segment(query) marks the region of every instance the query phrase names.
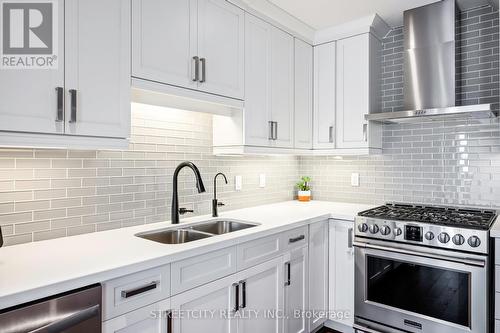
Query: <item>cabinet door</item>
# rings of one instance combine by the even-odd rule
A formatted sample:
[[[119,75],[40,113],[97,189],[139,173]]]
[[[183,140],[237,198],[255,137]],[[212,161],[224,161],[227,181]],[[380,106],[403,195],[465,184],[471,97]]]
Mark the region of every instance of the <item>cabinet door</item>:
[[[58,69],[0,69],[0,89],[1,93],[0,104],[0,131],[10,131],[40,133],[64,133],[64,123],[58,120],[58,96],[57,87],[61,88],[59,93],[64,95],[64,1],[58,1],[57,17],[58,27],[58,40],[53,43],[58,46]]]
[[[294,128],[294,41],[292,36],[279,29],[273,27],[271,31],[271,115],[276,127],[272,146],[284,148],[293,148],[294,142],[293,132]]]
[[[335,148],[336,99],[336,42],[331,42],[314,47],[314,123],[313,134],[314,140],[313,145],[315,149],[331,149]]]
[[[328,309],[328,252],[329,248],[328,239],[328,221],[318,223],[312,224],[311,223],[309,233],[309,309],[312,311],[327,311]],[[312,331],[323,324],[326,318],[319,316],[315,317],[312,317],[309,322],[309,331]]]
[[[306,149],[312,149],[313,121],[313,47],[310,45],[298,39],[295,39],[295,71],[294,75],[295,79],[294,115],[294,128],[295,148]]]
[[[238,333],[253,333],[257,332],[276,333],[282,333],[283,319],[279,314],[283,311],[283,288],[284,283],[283,276],[283,259],[280,257],[240,272],[239,277],[241,281],[240,286],[243,290],[240,311],[242,318],[238,319]]]
[[[132,75],[139,78],[189,88],[197,88],[197,82],[193,80],[195,68],[193,57],[197,55],[197,0],[132,0]]]
[[[244,11],[224,0],[199,0],[198,5],[198,55],[201,59],[200,66],[200,81],[198,89],[203,91],[243,100],[244,89]]]
[[[271,91],[271,25],[249,14],[245,14],[245,107],[244,111],[245,115],[245,144],[257,146],[269,146],[270,131]]]
[[[363,148],[368,147],[368,126],[366,121],[364,115],[369,113],[369,100],[370,86],[369,65],[370,59],[369,38],[370,34],[364,34],[337,41],[337,122],[336,126],[337,148]]]
[[[66,134],[103,137],[128,138],[130,129],[130,2],[121,0],[66,0],[65,5],[65,38],[66,56],[65,79],[67,92],[66,105]],[[72,95],[71,90],[76,91]]]
[[[329,296],[329,306],[331,310],[340,311],[344,312],[345,317],[337,316],[329,318],[332,320],[348,326],[352,326],[354,322],[354,269],[353,228],[354,223],[351,221],[333,221],[330,225],[329,237],[330,241],[329,274],[330,285]]]
[[[285,315],[287,319],[285,321],[285,332],[290,333],[304,333],[308,332],[308,325],[306,317],[302,313],[308,309],[308,257],[308,247],[303,247],[292,251],[290,254],[285,255],[285,263],[284,267],[285,283],[284,293],[285,297]]]
[[[170,301],[169,299],[144,307],[104,322],[102,326],[103,333],[168,333],[168,315],[170,307]]]
[[[188,333],[211,332],[229,333],[236,332],[236,319],[230,317],[234,315],[233,309],[236,303],[236,288],[233,284],[237,281],[236,276],[233,275],[185,292],[171,298],[171,307],[173,315],[172,328],[172,332],[167,333]],[[185,316],[188,314],[193,314],[190,316]]]

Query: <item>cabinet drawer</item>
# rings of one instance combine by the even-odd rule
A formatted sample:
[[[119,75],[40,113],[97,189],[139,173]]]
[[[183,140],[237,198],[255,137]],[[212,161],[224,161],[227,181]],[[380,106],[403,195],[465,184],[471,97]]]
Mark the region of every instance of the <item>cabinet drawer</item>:
[[[103,319],[106,320],[169,297],[170,295],[170,265],[166,265],[160,267],[132,274],[112,280],[103,283]]]
[[[282,243],[280,234],[277,234],[251,241],[238,245],[237,250],[237,266],[239,270],[246,268],[251,267],[275,257],[281,254],[283,248],[281,244]]]
[[[286,232],[282,234],[283,239],[283,243],[285,250],[289,250],[301,247],[308,244],[308,225],[303,227],[297,228]]]
[[[171,264],[171,284],[172,294],[177,294],[181,292],[201,285],[218,279],[236,272],[236,247],[231,247],[176,262]]]

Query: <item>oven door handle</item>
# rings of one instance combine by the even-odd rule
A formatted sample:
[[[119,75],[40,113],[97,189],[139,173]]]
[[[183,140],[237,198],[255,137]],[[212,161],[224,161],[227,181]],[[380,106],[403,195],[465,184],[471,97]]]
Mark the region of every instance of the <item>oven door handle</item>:
[[[353,244],[355,247],[372,249],[377,250],[385,251],[402,254],[414,256],[426,257],[427,258],[459,263],[470,266],[482,267],[486,267],[486,262],[483,260],[468,258],[439,255],[422,252],[418,252],[401,249],[370,244],[363,243],[359,242],[354,242]]]

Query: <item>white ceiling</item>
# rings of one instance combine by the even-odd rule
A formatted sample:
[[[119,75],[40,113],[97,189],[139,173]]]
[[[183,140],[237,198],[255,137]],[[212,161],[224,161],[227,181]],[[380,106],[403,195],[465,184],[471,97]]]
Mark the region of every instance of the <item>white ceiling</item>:
[[[376,13],[386,21],[390,26],[395,27],[403,25],[403,11],[439,1],[440,0],[268,0],[315,29],[319,30],[344,23]]]

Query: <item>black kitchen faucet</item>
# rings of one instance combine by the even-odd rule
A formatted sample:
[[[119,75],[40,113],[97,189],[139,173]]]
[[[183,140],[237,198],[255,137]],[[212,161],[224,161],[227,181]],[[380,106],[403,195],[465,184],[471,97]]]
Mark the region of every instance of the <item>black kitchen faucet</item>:
[[[178,197],[178,174],[184,167],[188,167],[193,170],[196,180],[196,186],[199,194],[205,192],[205,188],[202,180],[201,175],[198,169],[194,163],[186,161],[179,164],[176,168],[173,175],[173,193],[171,211],[171,224],[179,224],[179,213],[183,215],[184,214],[189,212],[193,212],[193,210],[189,210],[185,208],[179,208]]]

